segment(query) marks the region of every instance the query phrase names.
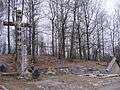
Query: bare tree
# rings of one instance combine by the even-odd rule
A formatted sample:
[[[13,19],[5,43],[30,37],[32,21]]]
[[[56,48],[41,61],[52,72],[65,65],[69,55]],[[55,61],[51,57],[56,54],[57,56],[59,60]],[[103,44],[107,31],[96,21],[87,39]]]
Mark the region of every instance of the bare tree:
[[[51,0],[49,0],[49,5],[51,14],[50,21],[51,19],[52,31],[52,53],[54,57],[55,55],[55,49],[54,51],[55,47],[54,42],[55,36],[54,38],[55,34],[54,36],[55,32],[55,20],[56,14],[55,16],[56,12],[56,6],[55,2],[54,2]]]
[[[8,53],[9,55],[11,50],[10,49],[10,25],[8,24]],[[10,20],[10,0],[8,0],[8,22],[9,24]]]
[[[75,31],[76,19],[76,13],[78,4],[78,0],[76,0],[74,1],[73,12],[73,16],[74,14],[73,19],[74,17],[73,21],[73,25],[72,28],[73,26],[71,34],[71,40],[70,53],[70,58],[73,58],[74,48],[74,42],[75,44],[74,39],[74,37],[75,33],[74,35]]]
[[[100,2],[98,1],[89,0],[85,1],[82,0],[82,5],[84,17],[85,27],[86,32],[86,36],[87,50],[87,59],[90,60],[90,36],[95,29],[97,25],[97,21],[96,23],[97,19],[96,21],[97,17],[97,15],[99,11],[100,7]]]

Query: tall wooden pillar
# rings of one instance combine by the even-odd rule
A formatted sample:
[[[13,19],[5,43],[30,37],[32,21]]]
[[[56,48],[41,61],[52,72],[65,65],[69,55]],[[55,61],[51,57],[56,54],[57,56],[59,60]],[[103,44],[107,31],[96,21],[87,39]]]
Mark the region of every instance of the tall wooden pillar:
[[[22,53],[21,47],[22,49],[22,46],[21,37],[22,39],[21,34],[21,27],[22,15],[22,11],[21,10],[17,10],[16,13],[16,26],[15,24],[16,29],[15,27],[16,33],[16,56],[17,68],[17,72],[20,73],[21,73],[22,69],[21,71],[22,67],[21,69],[22,58],[22,54],[21,51]]]

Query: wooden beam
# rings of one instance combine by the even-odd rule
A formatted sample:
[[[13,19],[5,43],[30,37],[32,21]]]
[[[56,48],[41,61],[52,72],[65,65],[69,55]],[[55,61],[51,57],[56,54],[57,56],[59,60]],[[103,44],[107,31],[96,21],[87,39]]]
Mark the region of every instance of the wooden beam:
[[[10,27],[11,26],[15,26],[15,25],[13,22],[9,22]],[[3,24],[3,25],[8,26],[8,22],[4,21]]]
[[[27,23],[22,23],[22,25],[20,26],[25,27],[32,27],[32,25]]]
[[[15,26],[15,23],[11,22],[7,23],[9,22],[5,21],[4,20],[3,25],[8,26],[8,24],[11,26]],[[22,22],[21,27],[32,27],[32,25],[27,23],[23,23]]]
[[[17,72],[12,72],[10,73],[1,73],[0,75],[3,76],[18,76],[20,74]]]

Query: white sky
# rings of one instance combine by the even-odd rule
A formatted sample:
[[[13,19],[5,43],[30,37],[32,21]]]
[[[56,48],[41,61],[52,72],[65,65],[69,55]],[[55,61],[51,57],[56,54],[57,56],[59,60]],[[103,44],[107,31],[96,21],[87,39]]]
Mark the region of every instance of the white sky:
[[[117,4],[119,3],[119,0],[104,0],[104,7],[108,14],[111,15],[114,13],[115,8],[117,8]]]

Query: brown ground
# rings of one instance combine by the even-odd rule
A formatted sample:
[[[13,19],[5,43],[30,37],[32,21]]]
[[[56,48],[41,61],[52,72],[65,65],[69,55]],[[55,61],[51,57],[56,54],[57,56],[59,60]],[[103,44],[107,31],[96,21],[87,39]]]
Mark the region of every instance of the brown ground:
[[[113,85],[117,83],[120,83],[120,77],[108,78],[102,79],[94,77],[82,76],[69,74],[67,75],[56,75],[50,76],[48,75],[40,76],[39,80],[35,81],[36,80],[27,81],[23,79],[19,80],[18,81],[17,77],[0,77],[0,85],[2,85],[6,87],[7,89],[12,90],[98,90],[100,88]],[[71,62],[67,60],[62,60],[62,62],[53,57],[43,56],[39,57],[37,57],[37,63],[34,65],[42,68],[54,67],[63,66],[74,66],[78,65],[83,66],[81,65],[88,66],[94,66],[99,69],[100,68],[104,68],[105,64],[106,66],[107,64],[106,62],[102,62],[98,64],[98,62],[92,61],[78,60],[74,60],[74,62]],[[14,71],[15,65],[13,57],[14,59],[14,57],[10,55],[0,55],[0,62],[6,62],[10,68],[9,71]],[[51,83],[53,84],[49,86],[49,83]],[[58,83],[59,85],[55,84]],[[43,88],[43,87],[44,86],[46,87]]]
[[[100,62],[92,61],[80,60],[78,59],[72,60],[72,62],[69,60],[60,60],[54,57],[48,56],[38,56],[36,59],[36,61],[34,65],[35,66],[41,68],[56,67],[60,67],[64,66],[62,67],[67,66],[75,65],[79,65],[83,66],[81,65],[88,66],[94,66],[98,68],[102,68],[108,64],[105,62]],[[0,55],[0,63],[3,62],[1,63],[6,63],[7,64],[9,68],[8,69],[9,72],[14,72],[16,69],[15,60],[15,56],[13,55],[8,55],[4,54],[6,55]],[[28,58],[30,58],[29,56]]]
[[[103,79],[96,78],[92,77],[84,76],[68,75],[64,75],[62,76],[48,76],[40,77],[41,79],[37,81],[32,81],[34,80],[30,81],[14,80],[0,80],[0,85],[2,85],[6,87],[7,89],[11,90],[100,90],[98,89],[102,88],[110,86],[108,87],[112,86],[111,87],[116,84],[120,83],[120,77],[109,78]],[[49,82],[52,82],[52,84],[51,86]],[[43,88],[42,89],[42,84],[45,87]],[[72,89],[73,87],[70,86],[74,86],[74,88],[75,89]],[[70,89],[66,89],[67,86]],[[59,84],[55,85],[57,84],[55,83],[61,83]],[[110,81],[110,85],[109,83]],[[54,89],[55,88],[57,89]],[[81,88],[83,89],[80,89]]]

